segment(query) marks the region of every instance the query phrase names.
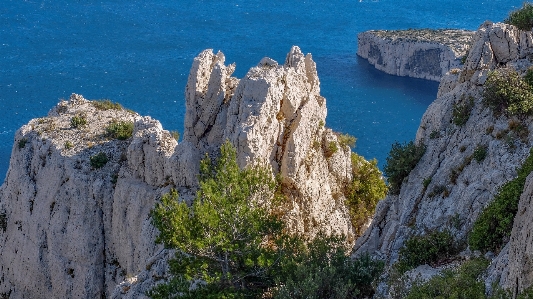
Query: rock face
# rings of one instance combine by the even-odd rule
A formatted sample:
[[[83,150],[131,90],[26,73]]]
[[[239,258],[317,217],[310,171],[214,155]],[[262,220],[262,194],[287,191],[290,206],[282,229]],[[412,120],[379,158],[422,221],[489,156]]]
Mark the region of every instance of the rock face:
[[[416,142],[426,144],[426,153],[404,182],[399,195],[390,195],[378,204],[372,224],[362,237],[357,240],[355,248],[357,253],[370,252],[380,256],[390,265],[397,260],[399,250],[410,236],[423,235],[431,231],[448,229],[457,240],[464,241],[480,213],[493,199],[499,186],[516,176],[516,170],[528,155],[533,138],[531,132],[526,138],[520,139],[510,131],[510,123],[520,120],[503,116],[495,117],[490,109],[483,106],[481,92],[489,71],[505,67],[514,69],[522,74],[533,64],[529,61],[533,52],[532,32],[523,32],[510,25],[486,22],[475,33],[470,51],[464,67],[458,72],[448,73],[441,82],[437,99],[430,105],[423,117],[416,136]],[[493,261],[487,276],[487,285],[496,282],[513,290],[520,290],[533,284],[533,268],[530,262],[533,246],[530,201],[533,195],[533,181],[530,175],[521,198],[519,212],[515,220],[510,242]],[[454,103],[465,103],[470,97],[474,104],[470,117],[464,126],[458,126],[451,122]],[[486,147],[486,157],[479,162],[470,157],[478,146]],[[533,132],[532,118],[528,117],[523,123]],[[423,181],[430,178],[431,182],[425,189]]]
[[[231,77],[235,65],[224,65],[224,55],[207,50],[194,59],[186,90],[186,113],[184,140],[180,144],[155,120],[118,108],[106,110],[76,94],[54,107],[47,117],[33,120],[17,131],[7,178],[0,188],[0,296],[12,298],[143,298],[145,291],[168,275],[166,261],[172,253],[153,243],[157,232],[151,224],[149,212],[160,197],[175,187],[183,200],[192,200],[196,191],[199,162],[206,152],[215,156],[221,143],[229,139],[237,149],[240,166],[258,162],[271,167],[273,174],[281,174],[283,191],[289,199],[285,219],[292,230],[312,236],[321,228],[329,232],[343,233],[353,240],[354,236],[343,192],[351,179],[351,149],[339,143],[336,133],[324,127],[327,110],[325,100],[320,94],[320,85],[311,55],[303,55],[298,47],[293,47],[283,66],[266,57],[241,80]],[[111,122],[134,122],[133,137],[121,141],[108,136],[105,129]],[[89,161],[99,153],[104,153],[108,160],[102,168]],[[87,125],[75,126],[72,117],[85,117]],[[337,147],[337,151],[330,150],[331,143]]]
[[[438,81],[450,70],[461,67],[461,59],[467,52],[473,32],[462,30],[437,30],[423,29],[421,30],[399,30],[395,31],[375,30],[364,32],[358,34],[358,55],[366,59],[379,70],[394,75],[412,77]]]

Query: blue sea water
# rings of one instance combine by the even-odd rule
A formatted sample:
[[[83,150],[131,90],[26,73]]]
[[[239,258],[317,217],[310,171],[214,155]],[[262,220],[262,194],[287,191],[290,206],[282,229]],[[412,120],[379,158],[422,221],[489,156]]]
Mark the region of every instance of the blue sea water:
[[[327,98],[328,114],[326,125],[337,131],[350,133],[358,138],[356,151],[368,158],[377,158],[382,166],[393,141],[412,141],[424,110],[435,99],[438,83],[429,81],[390,76],[377,71],[365,61],[356,57],[358,32],[372,29],[457,28],[475,30],[485,20],[502,21],[510,10],[520,7],[522,0],[450,0],[438,1],[416,0],[340,0],[336,1],[300,0],[287,1],[231,0],[222,1],[202,0],[110,0],[100,1],[78,0],[2,0],[0,7],[0,161],[0,179],[4,178],[8,165],[15,131],[32,118],[44,116],[61,98],[68,98],[71,93],[79,93],[90,99],[108,98],[140,113],[160,120],[166,129],[183,131],[184,111],[184,88],[193,58],[203,49],[211,48],[225,52],[227,63],[237,62],[236,76],[241,77],[265,55],[283,63],[290,46],[299,45],[303,51],[312,53],[317,65],[323,95]]]

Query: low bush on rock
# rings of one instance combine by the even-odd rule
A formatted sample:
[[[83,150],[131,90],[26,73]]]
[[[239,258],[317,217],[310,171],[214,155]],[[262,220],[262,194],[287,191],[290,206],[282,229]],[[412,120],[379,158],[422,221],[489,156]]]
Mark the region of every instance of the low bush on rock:
[[[358,236],[362,234],[361,228],[374,213],[377,203],[386,196],[388,189],[384,181],[381,173],[377,165],[377,159],[369,161],[365,160],[362,156],[352,153],[351,159],[352,169],[352,181],[347,187],[345,194],[346,198],[346,204],[349,210],[352,224],[355,229],[355,232]]]
[[[511,12],[508,17],[504,21],[504,22],[515,26],[519,28],[520,30],[531,31],[533,27],[533,4],[528,2],[524,2],[523,6],[519,9]]]
[[[99,110],[122,110],[123,108],[120,103],[115,103],[107,99],[103,100],[95,100],[91,102],[94,107]]]
[[[199,189],[191,206],[179,200],[175,189],[163,196],[151,213],[154,225],[160,232],[156,241],[177,250],[175,257],[169,261],[172,277],[169,282],[157,285],[147,293],[153,298],[334,298],[342,299],[368,297],[374,293],[372,285],[383,269],[383,264],[366,256],[353,260],[346,253],[344,237],[319,234],[312,241],[286,234],[282,221],[274,212],[280,200],[276,198],[278,183],[265,168],[255,167],[240,169],[236,161],[236,152],[230,142],[222,144],[220,157],[213,162],[209,158],[203,159],[200,166]]]
[[[470,233],[468,242],[471,248],[475,250],[480,250],[484,252],[491,251],[496,252],[500,250],[506,240],[511,234],[514,218],[518,210],[518,202],[523,191],[526,178],[533,170],[533,150],[530,150],[529,156],[524,163],[518,170],[518,175],[517,177],[501,186],[493,200],[481,214],[474,224]]]
[[[347,147],[354,148],[356,143],[356,139],[354,136],[347,134],[338,134],[338,140],[340,145],[344,147],[349,146]]]
[[[399,194],[401,186],[404,180],[415,167],[424,154],[426,149],[425,145],[417,145],[412,141],[402,144],[397,142],[393,144],[386,161],[383,172],[387,178],[387,182],[389,183],[389,189],[392,194]]]
[[[90,164],[94,169],[98,169],[102,167],[108,162],[108,158],[106,154],[107,153],[101,152],[97,154],[90,157]]]
[[[125,140],[131,137],[132,137],[133,133],[134,126],[133,122],[129,121],[112,121],[106,128],[106,132],[109,137],[121,140]]]
[[[533,113],[533,92],[530,86],[516,71],[508,69],[501,69],[490,72],[484,85],[483,98],[485,105],[492,109],[495,115],[506,113],[510,115],[525,115]]]
[[[28,142],[28,140],[24,138],[20,140],[19,140],[18,144],[18,148],[21,149],[25,147]]]
[[[466,262],[456,269],[449,269],[443,270],[443,272],[424,283],[415,283],[405,298],[408,299],[433,298],[451,298],[478,299],[486,298],[485,291],[485,286],[483,281],[479,279],[482,274],[489,264],[488,261],[482,258],[477,258]]]
[[[485,158],[487,154],[487,149],[489,148],[485,145],[478,145],[474,150],[473,155],[472,153],[472,158],[476,160],[478,163],[482,162]]]
[[[459,252],[458,247],[453,237],[448,230],[446,230],[441,232],[435,231],[423,236],[414,236],[407,240],[399,252],[399,258],[395,267],[400,273],[404,273],[421,265],[427,264],[435,266],[442,262],[447,260]]]
[[[459,103],[454,103],[453,106],[452,117],[452,121],[455,125],[460,126],[461,126],[465,125],[469,118],[471,113],[474,106],[474,101],[473,97],[468,97],[468,99],[464,99]]]
[[[72,128],[80,128],[86,125],[87,124],[87,120],[85,114],[81,113],[72,117],[70,123]]]

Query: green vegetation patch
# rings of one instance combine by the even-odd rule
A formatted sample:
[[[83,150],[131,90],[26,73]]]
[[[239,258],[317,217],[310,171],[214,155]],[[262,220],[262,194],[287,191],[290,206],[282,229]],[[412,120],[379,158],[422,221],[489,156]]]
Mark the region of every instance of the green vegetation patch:
[[[347,147],[353,148],[355,147],[356,141],[356,137],[353,136],[348,134],[338,134],[338,140],[340,145],[344,147],[349,146]]]
[[[134,126],[133,122],[129,121],[117,121],[115,120],[110,123],[106,128],[106,132],[109,137],[121,140],[125,140],[132,137],[133,133]]]
[[[500,187],[497,194],[494,199],[481,214],[475,222],[469,237],[469,244],[472,249],[485,252],[490,251],[496,252],[500,250],[503,245],[505,239],[510,236],[514,219],[518,209],[519,200],[523,190],[526,178],[533,170],[533,148],[529,156],[518,171],[518,176],[514,179],[506,183]]]
[[[423,236],[414,236],[407,240],[399,252],[399,258],[395,267],[400,273],[404,273],[421,265],[428,264],[432,266],[436,266],[456,255],[459,251],[458,247],[453,237],[448,230],[446,230],[441,232],[435,231]]]
[[[505,23],[513,25],[517,27],[521,30],[527,31],[531,31],[533,27],[533,5],[528,2],[524,2],[521,8],[511,12],[508,17],[504,21]]]
[[[181,134],[177,131],[170,131],[171,136],[177,141],[179,141],[180,135]]]
[[[23,149],[27,143],[29,141],[25,138],[24,138],[18,141],[18,147],[19,149]]]
[[[107,153],[101,152],[97,154],[90,157],[90,164],[94,169],[98,169],[102,167],[108,162],[108,158],[106,154]]]
[[[462,101],[458,103],[453,103],[452,121],[455,125],[460,126],[461,126],[465,125],[469,118],[471,114],[472,110],[474,106],[474,101],[473,97],[468,97],[468,99],[462,99]]]
[[[511,115],[529,115],[533,110],[533,92],[530,86],[516,71],[508,69],[501,69],[490,72],[484,85],[483,96],[483,100],[486,106],[490,107],[496,116],[505,113]]]
[[[6,211],[0,211],[0,229],[4,232],[6,231],[7,227],[7,216],[5,212]]]
[[[479,163],[483,161],[486,158],[487,152],[488,147],[485,145],[478,145],[475,149],[472,155],[472,158],[476,160]]]
[[[482,274],[489,264],[488,261],[482,258],[476,258],[466,262],[456,269],[449,269],[443,270],[443,272],[424,283],[415,283],[405,298],[408,299],[433,298],[451,298],[478,299],[486,298],[485,293],[485,286],[483,280],[479,279]]]
[[[77,114],[71,118],[70,124],[72,128],[80,128],[86,125],[87,123],[87,119],[85,114],[81,113],[78,113],[80,114]]]
[[[91,103],[96,109],[101,110],[122,110],[123,108],[120,103],[115,103],[107,99],[103,99],[105,100],[97,100],[91,101]]]
[[[355,229],[356,236],[362,235],[363,231],[360,231],[362,227],[374,213],[377,203],[386,196],[388,189],[382,177],[382,175],[377,165],[377,159],[369,161],[365,160],[362,156],[352,153],[351,157],[352,171],[352,180],[345,191],[346,203],[349,211],[352,224]]]
[[[207,157],[201,161],[198,192],[195,199],[191,205],[179,200],[177,191],[173,190],[164,196],[151,212],[153,224],[160,232],[156,242],[164,244],[168,248],[177,249],[176,254],[169,262],[172,279],[154,287],[147,294],[152,298],[332,298],[344,299],[370,296],[374,293],[373,284],[383,269],[383,263],[364,256],[358,259],[352,259],[347,255],[344,237],[319,234],[312,240],[286,234],[283,223],[275,211],[281,201],[278,197],[279,180],[273,179],[269,171],[259,166],[240,169],[236,160],[236,149],[227,141],[222,145],[219,158],[213,161]]]
[[[393,144],[386,161],[383,171],[389,184],[390,192],[393,194],[399,194],[403,181],[416,166],[425,152],[426,148],[424,144],[417,145],[412,141],[402,144],[397,142]]]

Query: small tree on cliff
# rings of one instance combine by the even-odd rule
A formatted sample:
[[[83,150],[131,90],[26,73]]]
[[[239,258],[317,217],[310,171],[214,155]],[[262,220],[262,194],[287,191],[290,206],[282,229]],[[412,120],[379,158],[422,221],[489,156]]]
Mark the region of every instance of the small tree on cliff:
[[[230,143],[222,144],[220,157],[213,164],[208,157],[200,162],[200,188],[192,206],[188,207],[186,203],[178,201],[178,195],[175,190],[165,195],[152,212],[153,223],[161,231],[157,241],[168,247],[178,249],[174,259],[170,261],[170,269],[174,277],[169,284],[159,286],[153,289],[150,294],[153,298],[172,298],[176,294],[181,294],[180,298],[231,298],[254,297],[273,285],[272,268],[276,266],[281,254],[280,240],[283,226],[281,221],[270,213],[266,206],[273,200],[276,182],[264,168],[254,167],[239,169],[236,160],[236,152]],[[199,282],[194,290],[190,290],[191,282]]]

